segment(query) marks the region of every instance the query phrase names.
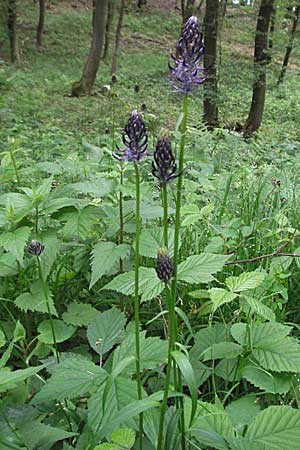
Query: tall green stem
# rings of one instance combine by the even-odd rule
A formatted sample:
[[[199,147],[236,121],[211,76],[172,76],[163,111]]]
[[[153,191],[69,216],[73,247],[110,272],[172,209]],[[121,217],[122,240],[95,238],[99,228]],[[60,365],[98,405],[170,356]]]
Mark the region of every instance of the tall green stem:
[[[137,385],[138,399],[141,400],[142,398],[142,391],[140,369],[140,350],[139,327],[140,322],[139,313],[139,253],[140,231],[140,175],[138,163],[134,163],[135,170],[136,184],[136,215],[135,219],[136,223],[136,229],[135,252],[135,276],[134,299],[134,306],[135,328],[136,356],[136,369]],[[144,414],[140,413],[139,418],[139,450],[142,450],[143,428],[143,415]]]
[[[60,361],[59,353],[56,339],[54,326],[51,312],[49,299],[47,287],[45,281],[43,274],[41,263],[39,256],[37,256],[38,265],[39,275],[42,285],[46,301],[47,310],[51,329],[54,345],[57,363],[61,362]]]
[[[10,153],[11,160],[13,164],[14,169],[17,180],[19,187],[21,184],[21,182],[18,170],[16,161],[15,157],[14,152],[13,150],[9,149],[9,153]]]
[[[181,175],[178,178],[176,204],[175,221],[174,244],[174,255],[173,259],[174,267],[174,275],[172,285],[172,304],[174,307],[174,327],[173,334],[174,332],[173,342],[175,343],[178,336],[178,330],[175,312],[177,285],[178,262],[179,258],[179,242],[181,210],[182,191],[183,183],[184,156],[185,150],[185,143],[187,126],[188,104],[188,97],[186,94],[183,99],[183,104],[181,128],[181,135],[179,159],[179,165],[178,170]],[[183,400],[181,397],[179,401],[181,409],[181,431],[182,441],[181,440],[182,450],[185,450],[185,433]],[[178,377],[178,386],[175,388],[180,391],[182,390],[182,384],[181,375],[179,372]],[[174,366],[174,372],[176,372],[175,368]]]
[[[162,192],[163,212],[163,216],[164,236],[164,245],[168,250],[168,210],[167,191],[167,187],[166,182],[162,187]]]
[[[172,363],[172,353],[174,345],[174,335],[175,337],[174,328],[175,325],[174,320],[174,309],[173,298],[171,294],[170,289],[166,282],[165,288],[168,307],[169,313],[169,320],[168,318],[169,326],[169,340],[168,353],[167,368],[163,401],[162,400],[160,415],[159,430],[157,446],[157,450],[163,450],[163,435],[164,421],[167,405],[167,401],[169,393],[170,379],[171,375]]]
[[[123,184],[123,164],[121,161],[120,172],[120,183],[121,187],[119,195],[119,225],[120,229],[119,234],[119,244],[123,244],[124,230],[124,220],[123,201],[123,194],[122,190]],[[120,261],[120,272],[123,272],[123,262],[121,258]]]

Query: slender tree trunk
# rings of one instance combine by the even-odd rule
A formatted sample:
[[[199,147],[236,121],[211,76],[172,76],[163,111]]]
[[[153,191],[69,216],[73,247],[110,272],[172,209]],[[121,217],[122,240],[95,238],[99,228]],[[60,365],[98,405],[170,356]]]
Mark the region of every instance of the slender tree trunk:
[[[111,73],[112,75],[116,73],[117,69],[117,64],[119,53],[120,43],[121,33],[124,15],[125,4],[125,0],[121,0],[119,15],[115,39],[115,45],[111,69]]]
[[[92,0],[92,21],[93,31],[95,27],[96,17],[96,0]]]
[[[40,50],[42,46],[42,39],[44,31],[45,21],[46,5],[46,1],[44,0],[39,0],[39,20],[37,28],[37,32],[36,41],[37,49]]]
[[[110,41],[110,31],[113,18],[114,8],[114,0],[108,0],[108,6],[107,17],[105,33],[105,39],[103,55],[103,60],[105,60],[106,61],[108,57]]]
[[[273,47],[273,40],[275,28],[276,22],[276,7],[274,3],[272,10],[271,19],[270,29],[269,38],[269,49],[272,49]]]
[[[20,61],[19,46],[18,42],[17,25],[17,0],[8,0],[8,6],[7,23],[8,35],[10,43],[11,62],[14,63],[19,63]]]
[[[91,92],[96,78],[103,49],[105,33],[105,26],[107,15],[107,8],[108,0],[96,0],[95,19],[93,30],[93,34],[90,52],[87,59],[80,81],[73,83],[72,90],[72,96],[79,96],[85,94],[90,94]]]
[[[205,44],[204,65],[208,70],[208,74],[206,82],[204,84],[204,122],[209,126],[207,127],[212,128],[218,124],[218,92],[217,69],[217,49],[218,27],[219,0],[206,0],[206,8],[204,20],[204,40]]]
[[[299,22],[300,12],[300,2],[299,0],[294,13],[294,16],[292,28],[290,33],[289,42],[288,47],[287,45],[285,56],[283,62],[281,71],[278,80],[278,85],[282,83],[286,72],[290,56],[293,48],[293,44],[297,28]]]
[[[246,138],[251,136],[253,132],[257,131],[261,125],[265,103],[266,85],[266,66],[269,62],[268,47],[268,34],[274,2],[274,0],[261,0],[261,3],[258,15],[255,40],[254,63],[254,67],[255,77],[253,85],[253,90],[251,107],[244,131],[244,137]]]
[[[195,0],[186,0],[186,3],[184,8],[183,23],[184,23],[193,15],[195,6]]]

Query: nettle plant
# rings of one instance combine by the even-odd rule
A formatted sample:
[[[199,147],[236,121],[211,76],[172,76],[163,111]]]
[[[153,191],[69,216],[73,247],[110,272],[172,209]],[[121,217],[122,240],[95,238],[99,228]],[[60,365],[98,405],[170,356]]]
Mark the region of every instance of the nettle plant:
[[[170,66],[170,82],[183,98],[180,126],[179,154],[176,159],[170,138],[160,136],[153,155],[149,148],[149,137],[144,119],[138,111],[132,111],[122,134],[123,148],[114,149],[115,131],[113,126],[113,159],[110,151],[86,144],[87,162],[75,156],[53,162],[38,162],[35,168],[22,168],[17,143],[11,143],[2,160],[2,168],[6,169],[8,186],[16,179],[17,191],[6,190],[0,197],[0,248],[1,302],[0,345],[3,351],[0,361],[0,449],[48,450],[52,449],[103,450],[185,450],[190,449],[253,450],[298,450],[300,446],[300,412],[292,406],[298,406],[300,360],[299,341],[293,334],[293,326],[276,322],[278,310],[272,294],[278,295],[278,282],[273,279],[280,270],[271,264],[268,271],[228,272],[233,264],[232,254],[215,254],[213,242],[209,243],[211,250],[193,255],[195,224],[213,214],[214,205],[182,204],[189,196],[193,198],[193,184],[184,192],[186,138],[188,119],[188,100],[196,87],[205,81],[206,72],[200,66],[204,48],[197,18],[191,17],[185,25]],[[38,186],[31,188],[24,186],[29,176],[33,178],[42,171],[50,175]],[[203,325],[191,320],[196,305],[197,318],[204,316]],[[288,275],[287,266],[280,269],[281,279]],[[151,170],[157,185],[150,174],[148,159],[152,162]]]

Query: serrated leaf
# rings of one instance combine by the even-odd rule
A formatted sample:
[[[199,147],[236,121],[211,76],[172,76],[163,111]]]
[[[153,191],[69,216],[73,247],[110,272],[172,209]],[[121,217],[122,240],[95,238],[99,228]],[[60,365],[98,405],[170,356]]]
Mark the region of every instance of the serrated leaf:
[[[74,333],[76,329],[74,326],[65,324],[62,320],[53,319],[52,322],[54,330],[56,342],[58,343],[63,342],[70,338]],[[45,320],[39,324],[38,329],[39,334],[38,337],[39,341],[45,344],[54,344],[54,340],[53,338],[50,320]]]
[[[268,448],[274,450],[298,450],[300,447],[300,411],[292,408],[289,406],[270,406],[259,413],[254,420],[249,426],[245,435],[250,441],[265,445]]]
[[[54,371],[51,377],[47,382],[35,396],[33,400],[34,403],[40,403],[55,400],[61,401],[67,398],[69,399],[78,398],[95,389],[100,386],[104,382],[108,375],[104,369],[96,365],[92,361],[81,355],[71,354],[54,367]]]
[[[41,257],[41,261],[42,271],[44,279],[46,279],[50,273],[52,268],[60,249],[59,245],[60,243],[57,237],[56,233],[49,229],[48,231],[41,233],[39,237],[40,242],[44,245],[44,250]]]
[[[214,344],[210,347],[206,349],[202,355],[203,361],[213,360],[218,359],[230,359],[235,357],[241,354],[243,349],[240,345],[233,342],[223,342],[215,344]]]
[[[67,323],[76,326],[87,326],[95,319],[95,315],[99,312],[89,304],[79,303],[71,303],[68,307],[67,312],[64,312],[62,316],[63,320]]]
[[[140,254],[143,256],[156,259],[157,257],[157,252],[160,247],[164,247],[164,235],[163,228],[159,228],[155,227],[156,228],[144,228],[141,233],[140,238]],[[173,256],[174,248],[174,230],[169,228],[168,233],[168,249],[170,256]],[[179,239],[179,246],[181,245],[181,241]]]
[[[53,447],[54,444],[59,441],[70,438],[77,435],[77,433],[69,432],[64,430],[60,428],[53,427],[49,425],[44,424],[37,421],[32,422],[28,422],[19,428],[23,439],[26,445],[30,448],[36,450],[46,450]]]
[[[223,304],[232,302],[237,296],[237,294],[221,288],[213,288],[209,290],[210,297],[212,301],[213,307],[213,312],[214,312]]]
[[[38,280],[32,284],[30,294],[29,292],[22,294],[16,298],[15,303],[21,310],[25,312],[30,311],[35,311],[43,313],[48,313],[47,304],[47,299],[49,304],[50,308],[51,314],[57,317],[57,312],[53,302],[52,294],[48,286],[46,286],[47,292],[47,298],[46,297],[43,286],[40,280]]]
[[[204,283],[210,282],[214,279],[212,275],[222,270],[226,262],[230,256],[226,255],[219,255],[206,253],[202,253],[202,254],[190,256],[186,260],[179,264],[178,269],[178,280],[193,284]]]
[[[115,273],[120,260],[123,260],[129,256],[131,247],[127,244],[122,244],[118,245],[112,242],[99,242],[94,248],[92,252],[92,269],[91,280],[89,288],[90,288],[100,279],[105,275],[110,275]]]
[[[243,273],[237,277],[228,277],[225,281],[229,289],[233,292],[240,292],[252,289],[254,289],[260,285],[263,281],[265,277],[265,274],[260,272],[245,272]]]
[[[259,346],[262,343],[266,343],[270,342],[272,343],[276,340],[280,340],[284,338],[291,332],[292,328],[281,324],[276,322],[272,322],[268,323],[253,323],[250,330],[250,337],[252,346],[255,347]],[[247,329],[247,325],[244,323],[238,323],[232,325],[230,330],[232,337],[236,340],[242,345],[244,345],[246,336]]]
[[[229,417],[227,413],[216,405],[204,402],[198,402],[197,414],[191,428],[192,435],[195,436],[198,441],[207,446],[209,446],[215,449],[228,450],[228,446],[225,439],[233,438],[235,434]]]
[[[71,238],[78,237],[82,239],[86,239],[91,237],[93,228],[95,224],[99,221],[99,208],[93,205],[89,205],[79,210],[74,210],[70,212],[63,214],[59,219],[63,221],[66,220],[66,224],[64,226],[62,230],[63,234],[66,238]]]
[[[157,337],[145,337],[145,332],[140,332],[140,358],[141,370],[149,369],[153,369],[167,360],[167,351],[168,343]],[[113,362],[113,371],[117,366],[117,365],[127,357],[132,356],[136,357],[135,342],[135,333],[129,333],[120,346],[114,351]],[[136,369],[135,361],[128,365],[123,373],[130,375],[134,373]]]
[[[263,368],[270,370],[277,372],[292,372],[296,373],[300,372],[300,347],[299,343],[292,338],[285,338],[279,341],[264,343],[256,344],[255,349],[252,350],[253,355]]]
[[[116,182],[111,179],[106,179],[102,177],[98,177],[98,178],[92,181],[87,181],[70,184],[69,187],[77,191],[79,191],[85,194],[90,194],[95,197],[102,197],[112,192],[116,186]]]
[[[11,254],[7,253],[0,256],[0,277],[9,277],[18,274],[18,266],[16,258]]]
[[[225,409],[229,416],[234,427],[242,432],[245,425],[249,425],[257,414],[260,412],[260,407],[256,400],[256,395],[248,395],[232,401]]]
[[[30,227],[21,227],[14,231],[2,233],[0,236],[0,246],[4,247],[5,250],[10,253],[18,260],[21,265],[23,265],[24,249],[29,237],[30,231]]]
[[[102,313],[98,312],[93,322],[88,326],[87,333],[87,337],[90,345],[101,357],[113,347],[116,343],[120,341],[124,334],[124,330],[126,322],[126,318],[123,312],[114,307]]]
[[[253,297],[245,297],[245,299],[248,305],[251,309],[251,311],[255,313],[266,320],[273,321],[275,321],[275,313],[267,306],[257,299]]]
[[[150,300],[158,295],[163,291],[164,287],[164,283],[161,282],[157,276],[155,269],[150,268],[140,267],[139,272],[139,293],[141,296],[141,300],[144,301]],[[106,289],[110,290],[114,290],[122,293],[125,295],[134,295],[134,279],[135,273],[132,271],[121,274],[117,276],[110,282],[102,288],[102,290]]]
[[[110,438],[114,443],[118,444],[122,447],[124,447],[127,449],[131,449],[133,446],[135,442],[135,433],[132,429],[126,428],[121,428],[116,430],[115,430],[111,433]]]
[[[229,340],[230,336],[229,330],[226,329],[222,323],[217,323],[209,327],[204,328],[195,334],[194,339],[195,343],[190,352],[191,357],[195,358],[199,358],[202,353],[209,347],[210,347],[214,344],[221,343],[225,341]]]
[[[288,392],[291,386],[291,375],[287,374],[274,374],[268,371],[261,367],[253,365],[248,365],[242,368],[242,376],[248,381],[255,386],[267,392],[275,394],[283,394]]]

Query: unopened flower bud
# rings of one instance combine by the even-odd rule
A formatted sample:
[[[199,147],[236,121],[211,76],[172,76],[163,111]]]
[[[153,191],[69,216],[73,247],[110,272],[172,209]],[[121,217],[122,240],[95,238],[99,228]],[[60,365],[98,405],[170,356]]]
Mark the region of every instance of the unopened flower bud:
[[[36,256],[40,256],[41,254],[44,250],[44,245],[42,245],[39,241],[35,240],[33,240],[29,243],[28,248],[28,252],[32,255]]]
[[[166,283],[171,279],[174,273],[174,266],[172,260],[168,254],[168,250],[164,247],[165,248],[160,248],[158,251],[157,257],[156,270],[158,277],[160,280]]]

